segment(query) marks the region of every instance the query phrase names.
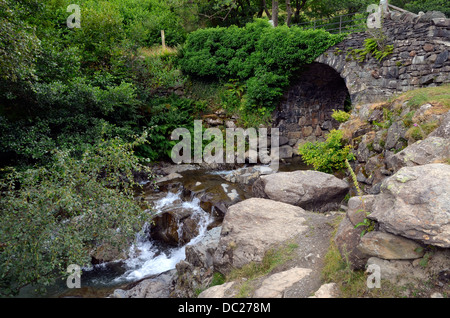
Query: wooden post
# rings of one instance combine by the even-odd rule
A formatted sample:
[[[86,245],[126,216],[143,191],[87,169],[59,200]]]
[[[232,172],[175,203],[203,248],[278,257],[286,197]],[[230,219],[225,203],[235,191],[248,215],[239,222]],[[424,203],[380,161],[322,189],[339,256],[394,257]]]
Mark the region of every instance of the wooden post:
[[[162,47],[163,50],[167,49],[166,48],[165,39],[165,35],[164,30],[161,30]]]

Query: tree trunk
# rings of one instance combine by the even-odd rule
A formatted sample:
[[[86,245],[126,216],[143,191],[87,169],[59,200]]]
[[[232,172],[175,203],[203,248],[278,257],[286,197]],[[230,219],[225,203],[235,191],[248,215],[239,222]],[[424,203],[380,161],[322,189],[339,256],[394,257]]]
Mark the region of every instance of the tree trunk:
[[[270,13],[268,9],[267,10],[267,5],[266,0],[262,0],[263,4],[263,7],[265,12],[268,18],[269,16],[270,18]]]
[[[305,7],[306,3],[307,0],[296,0],[296,8],[294,16],[295,21],[298,23],[299,21],[299,17],[301,10]]]
[[[290,0],[286,0],[286,5],[287,17],[286,24],[289,28],[291,24],[292,12],[291,2]]]
[[[263,12],[265,12],[267,16],[268,17],[272,16],[271,15],[268,9],[267,8],[266,0],[261,0],[260,9],[257,15],[260,19],[262,16]]]
[[[278,12],[279,10],[278,5],[278,1],[272,0],[272,19],[274,27],[277,27],[278,25]]]

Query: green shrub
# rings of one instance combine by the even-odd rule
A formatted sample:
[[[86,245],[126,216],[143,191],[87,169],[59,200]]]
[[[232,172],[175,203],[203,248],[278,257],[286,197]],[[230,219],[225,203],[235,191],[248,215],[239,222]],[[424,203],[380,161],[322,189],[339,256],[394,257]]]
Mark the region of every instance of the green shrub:
[[[171,151],[173,147],[177,142],[169,139],[173,130],[183,127],[193,131],[193,123],[192,112],[196,104],[192,99],[182,98],[175,95],[167,98],[153,98],[144,108],[148,115],[143,122],[144,126],[148,127],[149,131],[148,138],[148,143],[140,146],[136,149],[136,153],[142,157],[148,158],[152,161],[163,158],[170,158]]]
[[[343,123],[349,120],[351,115],[348,113],[344,111],[340,110],[333,110],[332,118],[333,118],[337,121],[341,123]]]
[[[413,122],[412,119],[415,113],[415,111],[411,111],[407,113],[403,118],[403,124],[404,124],[406,128],[409,128],[412,124],[413,126]]]
[[[447,17],[450,16],[450,8],[448,4],[448,1],[444,0],[423,0],[417,1],[419,0],[415,0],[413,1],[409,1],[405,4],[404,9],[415,13],[419,13],[421,11],[425,12],[430,11],[440,11],[444,13]]]
[[[197,77],[212,78],[227,81],[231,79],[236,79],[246,85],[245,97],[241,105],[248,112],[254,112],[255,109],[264,108],[269,112],[273,110],[289,81],[295,73],[303,65],[311,62],[328,48],[343,39],[344,35],[332,35],[322,30],[303,30],[297,27],[280,26],[276,28],[272,28],[267,21],[260,19],[241,28],[234,26],[226,28],[210,28],[198,30],[188,35],[179,64],[184,72]]]
[[[135,235],[149,219],[149,214],[145,212],[134,199],[133,187],[139,186],[133,180],[133,171],[146,171],[138,162],[132,150],[136,143],[125,144],[119,139],[102,140],[86,149],[79,160],[70,156],[68,151],[55,150],[51,161],[45,166],[19,172],[15,170],[3,170],[4,178],[0,180],[0,216],[2,220],[0,224],[0,296],[16,294],[22,286],[29,284],[50,285],[56,278],[67,275],[66,271],[68,264],[89,265],[91,252],[105,244],[121,249],[126,248]],[[139,144],[144,141],[145,135],[138,139]]]
[[[346,167],[345,160],[354,160],[354,156],[351,152],[351,145],[344,145],[343,136],[343,132],[338,130],[332,130],[327,136],[326,142],[314,142],[316,143],[307,142],[299,147],[299,153],[304,161],[309,165],[313,165],[314,169],[320,171],[328,173],[345,169]]]

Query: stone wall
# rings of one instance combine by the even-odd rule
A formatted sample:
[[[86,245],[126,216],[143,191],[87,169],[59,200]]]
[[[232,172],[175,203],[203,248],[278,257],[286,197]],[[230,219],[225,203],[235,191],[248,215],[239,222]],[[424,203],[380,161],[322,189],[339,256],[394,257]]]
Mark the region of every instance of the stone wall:
[[[363,49],[365,39],[372,36],[366,32],[353,34],[337,45],[329,49],[315,60],[330,66],[338,72],[345,81],[353,103],[365,103],[381,101],[390,96],[416,88],[439,85],[450,82],[450,61],[449,57],[450,41],[450,19],[446,19],[441,12],[429,12],[421,16],[408,13],[403,14],[391,12],[386,15],[383,21],[382,27],[388,43],[394,46],[393,53],[380,62],[369,56],[362,64],[347,54],[354,49]]]
[[[340,125],[331,116],[333,109],[343,109],[345,100],[349,97],[353,105],[383,101],[394,95],[413,89],[450,83],[450,60],[449,56],[450,36],[450,21],[441,12],[429,12],[420,16],[410,13],[398,13],[390,12],[384,17],[382,27],[387,43],[393,45],[393,53],[380,62],[368,55],[363,63],[358,61],[351,55],[352,50],[364,48],[364,39],[372,37],[368,32],[356,33],[348,36],[344,41],[329,49],[299,73],[298,78],[285,93],[280,105],[274,115],[274,126],[280,129],[281,134],[289,139],[289,145],[297,149],[299,142],[323,140],[327,132]]]
[[[300,139],[305,139],[309,141],[315,141],[333,128],[337,128],[340,124],[332,118],[333,109],[343,109],[345,101],[349,94],[344,81],[336,71],[327,65],[319,63],[312,63],[304,68],[304,69],[299,75],[299,80],[295,81],[291,87],[284,95],[277,113],[275,126],[280,129],[280,134],[288,138],[291,145],[295,144]]]

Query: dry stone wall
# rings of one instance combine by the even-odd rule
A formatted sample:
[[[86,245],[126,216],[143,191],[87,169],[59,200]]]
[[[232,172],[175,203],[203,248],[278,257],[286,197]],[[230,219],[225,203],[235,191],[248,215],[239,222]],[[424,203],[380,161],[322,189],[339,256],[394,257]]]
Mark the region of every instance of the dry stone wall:
[[[361,49],[364,45],[364,40],[372,36],[368,32],[351,34],[346,40],[329,49],[323,54],[318,57],[316,61],[330,66],[336,70],[345,81],[353,103],[361,103],[376,102],[399,93],[421,87],[435,86],[450,82],[450,61],[449,57],[450,43],[450,21],[441,12],[429,12],[421,16],[408,13],[403,14],[391,12],[384,17],[382,29],[388,44],[394,45],[393,53],[380,62],[370,56],[360,63],[351,57],[348,53],[355,49]]]
[[[428,12],[420,16],[410,13],[389,12],[383,19],[382,28],[387,44],[393,45],[393,52],[380,62],[369,55],[361,62],[356,59],[352,51],[364,48],[364,40],[373,36],[367,32],[351,34],[342,42],[330,48],[312,63],[304,68],[299,77],[285,93],[283,99],[274,115],[274,126],[280,129],[281,134],[289,139],[289,144],[295,151],[300,143],[307,141],[322,141],[328,132],[340,125],[331,116],[334,109],[343,109],[345,102],[351,100],[352,105],[382,101],[400,93],[421,87],[438,86],[450,82],[450,21],[441,12]]]

